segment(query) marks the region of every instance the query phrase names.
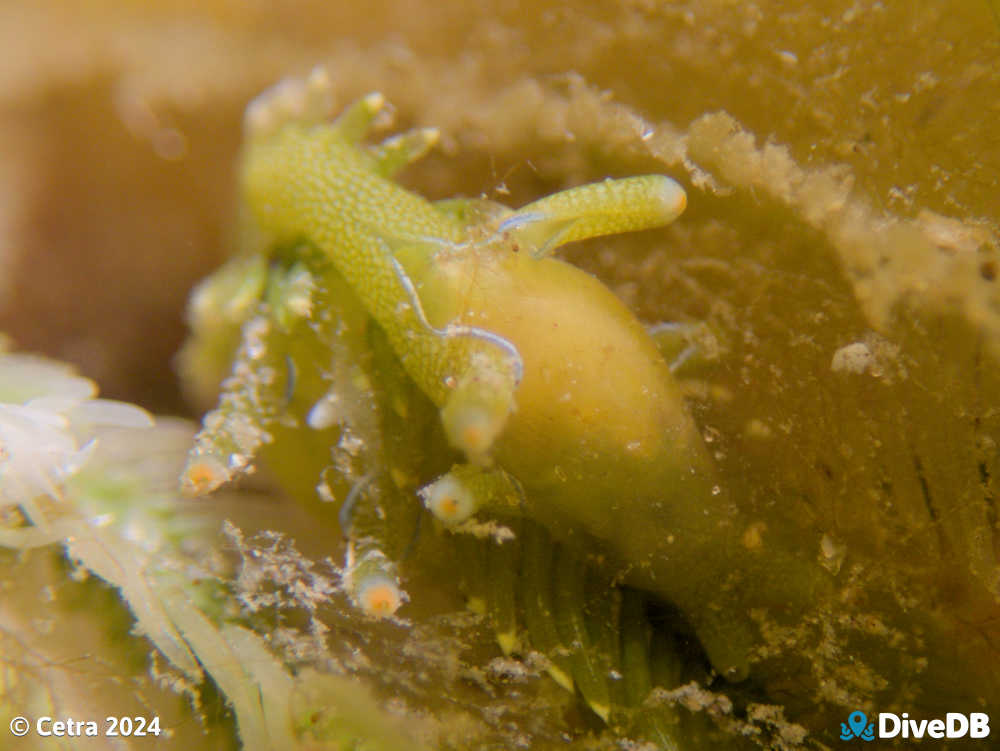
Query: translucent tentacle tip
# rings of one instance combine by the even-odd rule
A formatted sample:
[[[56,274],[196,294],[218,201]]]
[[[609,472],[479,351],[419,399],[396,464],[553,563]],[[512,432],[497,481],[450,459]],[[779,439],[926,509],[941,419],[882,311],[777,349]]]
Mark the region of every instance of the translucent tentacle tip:
[[[447,526],[453,526],[464,522],[474,514],[478,506],[474,493],[458,478],[450,472],[418,491],[427,509],[437,518]]]
[[[197,497],[208,494],[230,480],[231,474],[224,464],[218,459],[211,455],[200,455],[190,457],[180,479],[180,487],[183,494],[188,497]]]
[[[368,615],[379,618],[385,618],[393,615],[406,599],[405,594],[394,580],[385,574],[372,574],[357,582],[354,594],[355,604]]]
[[[479,404],[472,400],[461,404],[450,403],[443,409],[442,416],[446,434],[451,444],[465,454],[471,462],[481,464],[488,463],[488,455],[494,443],[502,431],[506,421],[507,413],[496,409],[491,405]]]
[[[332,82],[328,71],[319,65],[305,78],[287,78],[258,95],[247,107],[244,118],[245,135],[249,138],[266,138],[287,123],[295,121],[320,122],[332,111]]]
[[[661,207],[660,222],[665,225],[674,221],[685,211],[687,204],[686,191],[674,180],[665,176],[658,176],[659,178],[655,195]]]

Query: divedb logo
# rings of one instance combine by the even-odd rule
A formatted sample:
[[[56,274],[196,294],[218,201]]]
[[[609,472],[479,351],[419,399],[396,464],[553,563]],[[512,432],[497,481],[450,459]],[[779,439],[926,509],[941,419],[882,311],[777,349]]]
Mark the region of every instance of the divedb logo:
[[[841,723],[840,739],[845,741],[856,739],[871,741],[876,738],[885,739],[893,739],[897,738],[918,740],[926,738],[937,739],[947,738],[952,739],[964,738],[979,739],[987,738],[990,734],[989,717],[986,713],[947,713],[944,719],[910,719],[909,714],[879,713],[877,723],[869,721],[865,713],[857,710],[850,713],[846,723]]]

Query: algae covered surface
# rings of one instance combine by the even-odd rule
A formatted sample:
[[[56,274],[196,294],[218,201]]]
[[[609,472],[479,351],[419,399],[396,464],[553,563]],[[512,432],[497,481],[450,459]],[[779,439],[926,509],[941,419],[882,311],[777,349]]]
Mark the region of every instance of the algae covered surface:
[[[853,709],[934,718],[949,712],[991,711],[1000,699],[998,517],[1000,354],[1000,138],[1000,28],[994,3],[956,3],[592,3],[368,3],[363,13],[348,3],[5,3],[0,8],[4,56],[0,92],[0,231],[3,235],[0,323],[20,347],[76,363],[106,394],[172,413],[209,406],[226,360],[188,371],[183,398],[171,359],[184,338],[183,312],[189,288],[232,253],[241,111],[249,99],[277,79],[327,64],[339,108],[375,89],[395,105],[395,127],[438,126],[441,146],[402,175],[405,186],[432,199],[482,195],[515,206],[584,182],[651,172],[669,173],[688,190],[688,212],[668,229],[571,245],[561,256],[599,277],[645,322],[706,323],[712,348],[678,375],[727,499],[743,525],[722,550],[702,553],[760,573],[755,586],[780,585],[777,551],[793,550],[826,578],[793,622],[751,607],[739,614],[756,624],[754,661],[747,684],[701,683],[712,690],[680,701],[715,716],[733,744],[741,733],[775,748],[837,746],[841,723]],[[246,485],[233,497],[181,500],[166,477],[178,471],[190,432],[147,444],[156,466],[114,490],[83,474],[64,498],[78,516],[113,516],[100,533],[117,563],[159,573],[151,590],[139,590],[101,569],[98,557],[56,545],[2,553],[0,703],[11,716],[37,706],[84,707],[95,715],[161,713],[175,731],[162,747],[314,742],[367,737],[372,747],[404,747],[414,736],[431,747],[615,745],[621,741],[532,662],[500,657],[489,624],[465,612],[440,560],[406,572],[405,624],[368,621],[351,608],[336,576],[343,556],[336,510],[308,498],[317,482],[300,468],[329,457],[326,447],[276,449],[272,462],[291,496]],[[130,529],[110,495],[145,509],[152,502],[141,482],[154,482],[160,499]],[[31,526],[21,511],[4,517],[5,530]],[[720,589],[719,608],[750,601]],[[78,636],[78,650],[61,647],[63,627]],[[76,581],[85,569],[112,586]],[[249,684],[269,687],[260,701],[245,693]],[[386,712],[399,722],[375,738]],[[298,708],[335,707],[303,718]]]

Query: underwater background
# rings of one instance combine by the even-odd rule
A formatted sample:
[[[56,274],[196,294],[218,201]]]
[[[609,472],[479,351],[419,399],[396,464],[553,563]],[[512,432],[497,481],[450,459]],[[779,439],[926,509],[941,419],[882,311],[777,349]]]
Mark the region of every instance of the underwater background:
[[[687,3],[331,2],[7,2],[0,4],[0,324],[15,348],[74,364],[107,397],[137,404],[157,414],[195,418],[212,402],[213,379],[179,378],[175,357],[186,335],[185,310],[191,287],[232,254],[242,111],[251,98],[278,79],[326,64],[339,108],[376,89],[396,107],[394,128],[440,127],[441,145],[401,175],[403,185],[432,199],[484,195],[514,207],[583,182],[653,172],[669,173],[688,191],[688,212],[665,230],[589,241],[561,250],[562,257],[599,277],[645,322],[705,322],[716,349],[685,383],[686,401],[729,497],[751,524],[721,557],[782,577],[768,551],[793,545],[830,574],[835,586],[792,628],[757,618],[765,677],[727,714],[724,687],[688,700],[690,711],[714,714],[726,738],[780,748],[836,746],[841,723],[854,708],[936,717],[947,711],[990,711],[1000,697],[1000,525],[996,508],[1000,468],[1000,200],[1000,15],[992,2]],[[617,747],[622,741],[534,665],[501,657],[488,624],[468,613],[438,568],[411,573],[404,625],[368,620],[352,610],[336,581],[343,553],[335,511],[285,496],[265,474],[208,499],[181,499],[174,488],[194,427],[169,417],[139,439],[110,432],[82,470],[52,474],[64,497],[41,513],[73,523],[45,545],[0,536],[0,703],[6,715],[160,715],[172,736],[121,741],[124,747],[267,748],[412,747]],[[71,376],[15,357],[1,370],[0,393],[12,404],[42,393],[84,395]],[[3,532],[31,530],[8,472],[0,480]],[[296,475],[295,456],[277,474]]]

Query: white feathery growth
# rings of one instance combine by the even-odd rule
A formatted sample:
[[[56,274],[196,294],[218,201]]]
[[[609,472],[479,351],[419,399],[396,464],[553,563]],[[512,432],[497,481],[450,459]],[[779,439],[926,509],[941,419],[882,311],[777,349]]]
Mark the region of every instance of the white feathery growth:
[[[102,427],[148,428],[154,422],[146,411],[132,405],[110,400],[96,399],[97,387],[92,381],[76,375],[71,367],[32,355],[4,353],[0,356],[0,506],[19,506],[33,522],[37,523],[34,499],[45,495],[59,501],[64,483],[86,463],[96,445],[96,431]]]

